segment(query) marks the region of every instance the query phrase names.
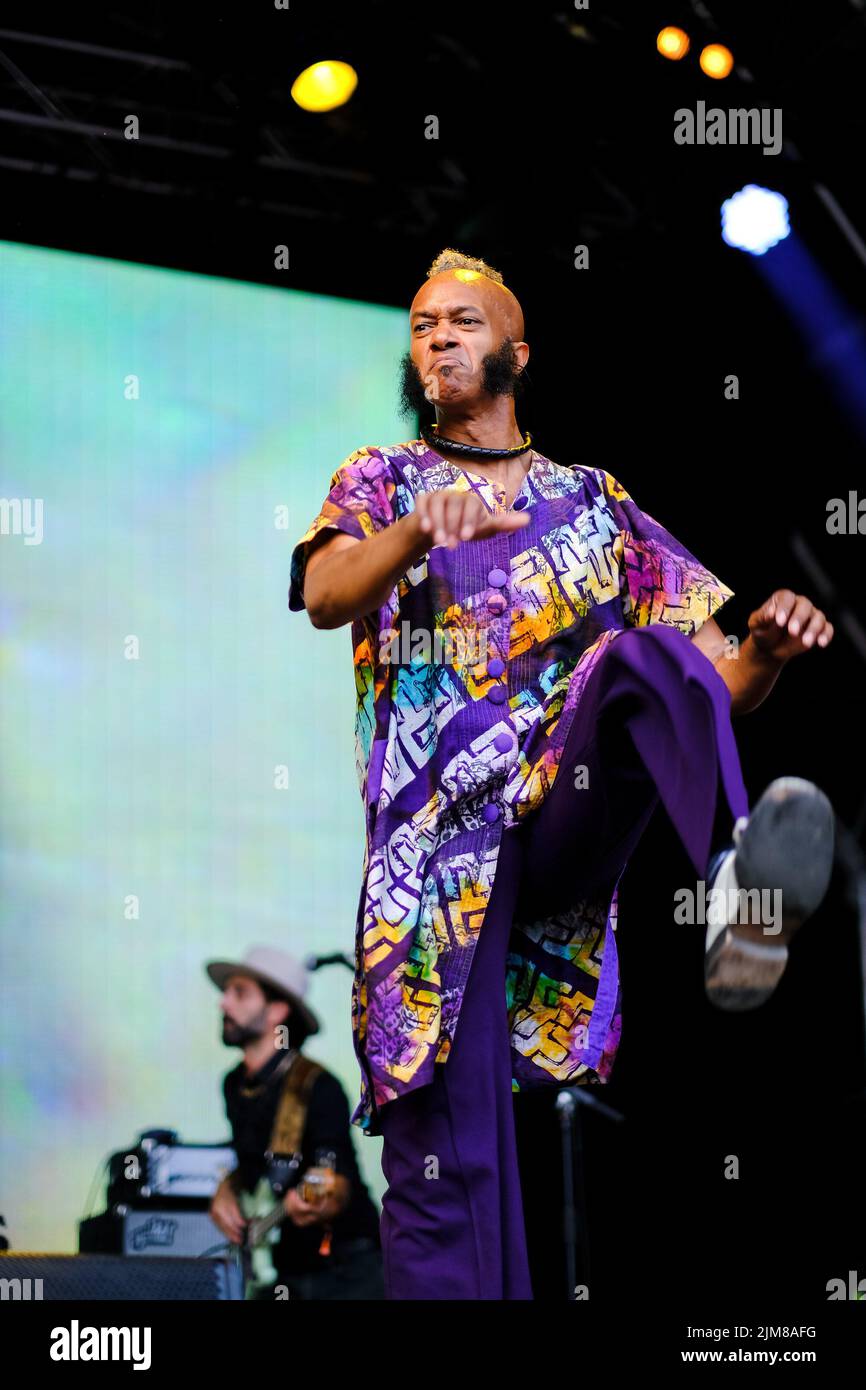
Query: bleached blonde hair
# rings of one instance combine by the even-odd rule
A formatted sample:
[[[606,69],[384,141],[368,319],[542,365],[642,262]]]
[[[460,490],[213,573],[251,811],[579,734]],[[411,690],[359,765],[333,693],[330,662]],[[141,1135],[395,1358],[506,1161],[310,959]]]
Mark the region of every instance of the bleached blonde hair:
[[[503,275],[482,259],[470,256],[453,248],[445,248],[434,259],[427,272],[427,279],[450,270],[464,269],[483,275],[499,284],[503,284]]]

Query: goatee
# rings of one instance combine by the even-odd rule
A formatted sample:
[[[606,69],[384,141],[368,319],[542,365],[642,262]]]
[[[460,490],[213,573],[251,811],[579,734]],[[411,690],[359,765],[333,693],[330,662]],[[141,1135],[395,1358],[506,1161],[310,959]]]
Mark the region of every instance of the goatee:
[[[266,1026],[264,1015],[260,1015],[258,1019],[253,1019],[246,1027],[224,1017],[222,1027],[222,1040],[225,1045],[245,1047],[248,1043],[257,1041],[263,1036]]]
[[[485,355],[482,361],[482,374],[481,389],[491,396],[504,395],[518,396],[524,388],[524,374],[518,363],[512,340],[506,338],[498,349]],[[403,417],[414,415],[423,417],[433,408],[425,395],[422,378],[408,350],[400,359],[398,383],[399,397],[399,414]]]

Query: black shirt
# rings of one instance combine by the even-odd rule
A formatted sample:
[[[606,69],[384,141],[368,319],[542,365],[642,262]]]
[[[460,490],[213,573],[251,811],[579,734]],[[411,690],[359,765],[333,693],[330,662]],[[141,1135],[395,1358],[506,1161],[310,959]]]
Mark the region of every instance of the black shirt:
[[[336,1154],[336,1171],[350,1182],[350,1199],[345,1209],[332,1223],[332,1250],[335,1256],[345,1244],[366,1236],[379,1246],[379,1216],[358,1169],[351,1133],[348,1101],[338,1079],[324,1069],[316,1078],[311,1089],[301,1148],[303,1162],[301,1171],[315,1164],[316,1149],[330,1149]],[[243,1062],[224,1077],[223,1088],[227,1115],[232,1131],[232,1143],[238,1157],[239,1180],[246,1191],[252,1192],[266,1171],[264,1155],[268,1147],[286,1074],[273,1075],[286,1053],[277,1051],[257,1073],[248,1076]],[[318,1252],[325,1228],[321,1222],[299,1229],[288,1216],[282,1224],[280,1240],[271,1252],[278,1274],[300,1273],[322,1268],[325,1260]],[[255,1088],[255,1095],[245,1096],[242,1090]]]

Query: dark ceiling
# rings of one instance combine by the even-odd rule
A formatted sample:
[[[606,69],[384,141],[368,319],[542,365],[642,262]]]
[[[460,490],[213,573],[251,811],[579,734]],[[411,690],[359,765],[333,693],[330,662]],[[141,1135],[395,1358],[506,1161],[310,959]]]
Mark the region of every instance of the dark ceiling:
[[[530,247],[551,266],[570,267],[575,243],[602,245],[609,263],[626,264],[688,222],[705,195],[715,201],[742,174],[743,154],[717,149],[711,162],[673,145],[672,118],[675,107],[698,98],[725,105],[767,103],[784,109],[785,135],[803,161],[754,157],[755,175],[791,183],[818,176],[831,186],[853,221],[863,226],[866,201],[860,169],[865,117],[861,99],[866,37],[863,0],[829,0],[802,6],[783,0],[650,3],[593,0],[588,9],[542,0],[513,8],[484,5],[329,4],[292,0],[289,9],[247,4],[103,6],[4,6],[0,39],[0,166],[5,174],[2,235],[251,278],[272,278],[273,244],[290,245],[294,285],[401,303],[427,253],[452,242],[477,242],[492,262],[520,263]],[[324,56],[348,58],[358,70],[360,83],[350,104],[325,116],[302,112],[288,98],[292,78],[309,60]],[[748,79],[713,84],[692,61],[670,64],[655,54],[654,35],[668,22],[682,22],[699,45],[714,36],[728,41]],[[139,139],[124,139],[124,120],[137,115]],[[425,121],[438,117],[439,139],[425,139]]]

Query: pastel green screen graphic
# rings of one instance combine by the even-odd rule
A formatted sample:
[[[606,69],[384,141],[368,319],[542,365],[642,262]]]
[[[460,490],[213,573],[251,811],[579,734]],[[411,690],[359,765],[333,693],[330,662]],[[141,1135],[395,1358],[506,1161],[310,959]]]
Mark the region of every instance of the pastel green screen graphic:
[[[320,508],[335,467],[357,446],[411,438],[413,425],[397,416],[397,362],[407,343],[407,315],[396,309],[4,243],[0,248],[3,402],[0,414],[0,497],[6,501],[0,547],[0,916],[3,979],[0,1204],[13,1248],[73,1250],[93,1178],[108,1152],[128,1149],[142,1129],[167,1126],[192,1143],[227,1139],[220,1081],[241,1055],[221,1043],[219,994],[203,972],[207,959],[235,959],[251,944],[277,945],[299,956],[343,951],[351,957],[363,858],[363,814],[353,759],[354,686],[349,628],[321,632],[287,606],[290,549]],[[338,1075],[354,1110],[359,1079],[351,1041],[351,972],[340,964],[315,973],[308,998],[324,1029],[304,1050]],[[380,1142],[352,1131],[370,1191],[381,1197]]]

